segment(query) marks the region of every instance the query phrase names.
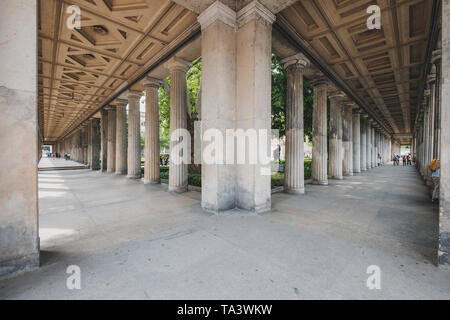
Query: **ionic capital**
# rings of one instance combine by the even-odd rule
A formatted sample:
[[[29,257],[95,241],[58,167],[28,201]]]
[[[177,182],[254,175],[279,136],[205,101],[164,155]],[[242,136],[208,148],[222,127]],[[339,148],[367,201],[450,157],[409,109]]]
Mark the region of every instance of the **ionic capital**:
[[[308,66],[311,62],[301,53],[299,53],[292,56],[282,59],[281,62],[286,69],[293,68],[298,68],[303,69]]]
[[[124,99],[123,99],[117,98],[119,99],[114,100],[114,103],[119,107],[126,107],[127,103],[128,105],[128,100]]]
[[[162,84],[162,80],[148,76],[146,76],[141,82],[144,87],[149,87],[156,88],[158,89]]]
[[[128,90],[126,94],[126,95],[128,98],[129,99],[140,99],[141,95],[142,97],[142,92],[140,91],[132,90]]]
[[[181,58],[176,57],[172,57],[166,64],[167,69],[168,68],[170,72],[176,71],[180,71],[185,73],[192,67],[192,63],[189,62]]]

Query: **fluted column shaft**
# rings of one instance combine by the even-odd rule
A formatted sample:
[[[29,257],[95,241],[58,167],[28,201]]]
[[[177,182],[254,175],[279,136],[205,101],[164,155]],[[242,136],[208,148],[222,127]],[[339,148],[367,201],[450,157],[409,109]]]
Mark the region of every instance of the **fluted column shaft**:
[[[367,171],[367,123],[366,125],[367,120],[367,116],[362,116],[360,120],[360,137],[361,141],[360,158],[360,165],[361,171]]]
[[[339,93],[332,93],[330,96],[330,130],[329,153],[329,159],[328,176],[333,179],[343,180],[343,154],[342,131],[343,121],[342,117],[343,113],[342,106],[342,100],[344,96],[342,93],[338,92]]]
[[[127,143],[126,120],[126,106],[129,101],[120,99],[121,100],[116,100],[117,107],[116,108],[116,142],[115,173],[119,175],[123,175],[127,174]]]
[[[141,92],[137,91],[129,91],[128,94],[129,109],[128,120],[128,143],[127,166],[127,172],[128,170],[127,178],[134,179],[140,179],[142,174],[141,173],[141,147],[140,124],[140,102]]]
[[[108,133],[108,111],[103,109],[101,112],[101,170],[105,172],[107,171],[107,164],[108,144],[108,139],[107,141]]]
[[[312,160],[312,183],[320,185],[328,185],[327,168],[327,160],[328,156],[327,149],[327,82],[319,82],[314,84],[314,98],[313,121],[313,137]]]
[[[170,148],[171,153],[169,167],[169,191],[174,192],[186,192],[188,183],[188,165],[181,160],[176,164],[173,157],[182,158],[184,154],[174,154],[177,145],[183,141],[183,136],[175,133],[182,129],[187,130],[187,94],[186,73],[190,66],[188,62],[177,59],[171,59],[168,65],[170,72],[171,79],[170,98],[170,131],[171,135]],[[188,152],[190,155],[190,150],[184,150],[181,152]]]
[[[90,160],[92,170],[100,170],[100,165],[101,143],[100,123],[100,119],[96,118],[91,119],[91,131],[90,135],[91,153],[91,162]]]
[[[108,109],[108,141],[107,164],[107,173],[111,173],[115,172],[115,168],[116,146],[116,112],[115,107],[110,106]]]
[[[369,119],[366,123],[366,129],[367,127],[366,136],[367,140],[366,144],[366,148],[367,156],[366,154],[367,170],[368,170],[372,168],[372,143],[371,134],[372,130],[371,129],[371,124]]]
[[[342,140],[343,146],[343,176],[353,176],[353,134],[352,115],[352,111],[355,104],[351,102],[343,103],[343,136]]]
[[[353,172],[356,173],[360,173],[361,171],[361,145],[360,118],[360,114],[359,110],[356,110],[353,114],[352,124],[353,142],[352,140],[353,148]]]
[[[299,63],[295,63],[287,67],[287,85],[286,108],[286,138],[285,161],[285,189],[286,193],[301,194],[305,193],[304,180],[304,129],[303,106],[303,72],[307,62],[303,60]]]
[[[375,138],[376,140],[375,133],[375,129],[372,125],[371,130],[371,141],[372,145],[371,154],[372,158],[371,165],[372,163],[372,168],[376,167],[376,145]]]
[[[160,151],[159,128],[159,114],[158,91],[161,81],[156,79],[151,79],[147,78],[144,84],[146,93],[145,125],[145,153],[144,176],[144,183],[149,184],[155,184],[160,183]]]

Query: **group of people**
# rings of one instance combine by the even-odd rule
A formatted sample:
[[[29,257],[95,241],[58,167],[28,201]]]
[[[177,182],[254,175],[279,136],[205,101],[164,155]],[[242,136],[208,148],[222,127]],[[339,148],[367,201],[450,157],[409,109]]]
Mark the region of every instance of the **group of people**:
[[[59,158],[62,156],[60,154],[56,152],[52,153],[48,152],[50,153],[47,153],[47,157],[50,158],[54,158],[52,159]]]
[[[400,155],[395,155],[393,158],[393,162],[394,166],[399,166],[401,161],[403,162],[403,166],[407,166],[412,165],[412,158],[411,154],[407,154],[409,155],[398,156]]]
[[[66,161],[67,160],[70,160],[71,154],[69,153],[65,153],[64,157]]]

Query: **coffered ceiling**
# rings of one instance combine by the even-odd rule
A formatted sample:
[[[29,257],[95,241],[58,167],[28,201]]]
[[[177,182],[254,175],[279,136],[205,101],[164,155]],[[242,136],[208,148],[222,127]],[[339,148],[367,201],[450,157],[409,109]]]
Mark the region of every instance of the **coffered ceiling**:
[[[71,130],[118,90],[140,75],[144,68],[161,56],[176,43],[180,41],[189,30],[199,27],[194,13],[168,0],[39,0],[38,35],[39,108],[42,121],[42,135],[47,140],[55,140]],[[77,5],[81,10],[81,29],[69,29],[67,23],[73,13],[67,8],[72,5]]]
[[[421,74],[425,59],[431,20],[433,0],[300,0],[292,6],[284,10],[277,16],[277,20],[288,25],[309,45],[309,49],[325,64],[332,69],[371,110],[392,133],[410,133],[414,122]],[[367,28],[367,20],[370,15],[366,11],[370,5],[378,5],[381,10],[381,30]]]

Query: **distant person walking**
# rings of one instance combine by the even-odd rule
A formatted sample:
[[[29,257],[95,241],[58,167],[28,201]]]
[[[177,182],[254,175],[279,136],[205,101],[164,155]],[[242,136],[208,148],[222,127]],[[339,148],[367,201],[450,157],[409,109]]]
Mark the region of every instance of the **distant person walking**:
[[[440,186],[440,160],[438,159],[434,159],[430,162],[429,167],[432,172],[432,179],[434,184],[434,188],[432,196],[432,203],[440,201],[439,200]]]
[[[403,161],[403,166],[406,166],[407,164],[407,157],[405,156],[404,155],[402,159]]]
[[[411,154],[408,154],[407,159],[407,165],[412,165],[412,158]]]

